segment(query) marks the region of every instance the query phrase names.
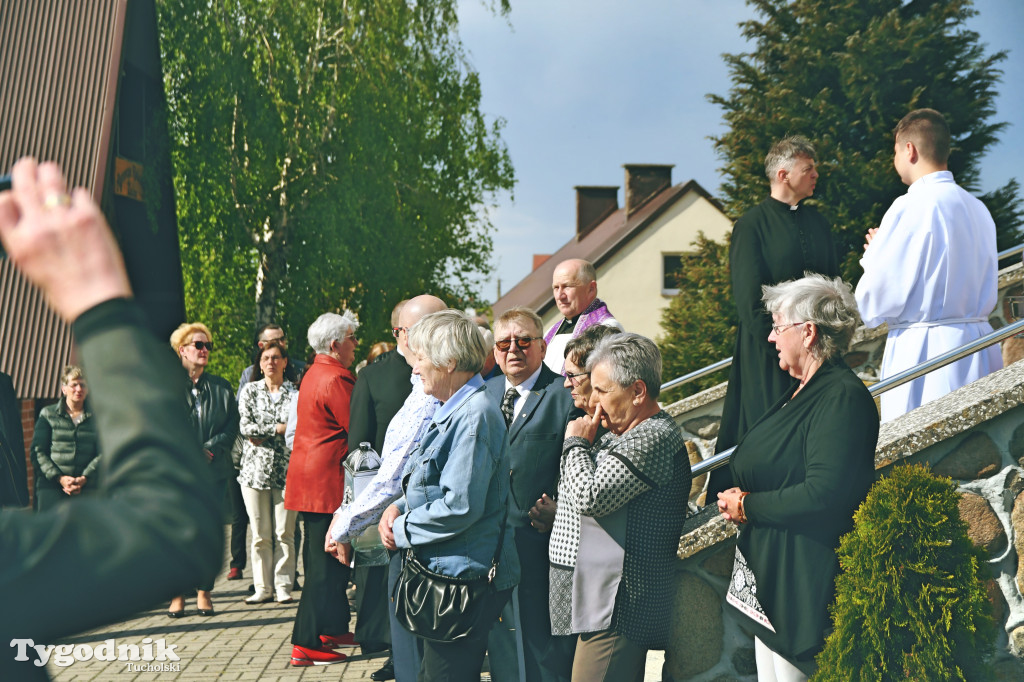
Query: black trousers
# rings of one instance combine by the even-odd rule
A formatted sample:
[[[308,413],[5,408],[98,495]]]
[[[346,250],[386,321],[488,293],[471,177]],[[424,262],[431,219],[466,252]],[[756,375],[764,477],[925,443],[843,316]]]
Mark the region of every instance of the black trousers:
[[[356,602],[356,618],[355,639],[360,643],[362,653],[367,654],[387,650],[391,648],[391,636],[388,609],[389,604],[388,581],[388,565],[380,566],[357,566],[354,570],[353,582],[357,583]]]
[[[246,533],[248,525],[248,516],[237,477],[230,476],[227,483],[227,493],[229,500],[229,507],[231,515],[230,542],[230,568],[244,569],[247,563],[248,549],[246,539]]]
[[[417,681],[422,682],[479,682],[484,657],[487,647],[487,630],[476,638],[453,643],[440,643],[423,640],[423,658]],[[512,593],[512,588],[497,593],[489,611],[481,616],[486,619],[496,620]]]
[[[309,648],[320,647],[320,635],[340,636],[349,632],[350,611],[346,594],[351,569],[323,551],[323,541],[332,520],[332,514],[322,514],[302,512],[301,516],[306,540],[303,550],[304,583],[293,629],[292,644]]]

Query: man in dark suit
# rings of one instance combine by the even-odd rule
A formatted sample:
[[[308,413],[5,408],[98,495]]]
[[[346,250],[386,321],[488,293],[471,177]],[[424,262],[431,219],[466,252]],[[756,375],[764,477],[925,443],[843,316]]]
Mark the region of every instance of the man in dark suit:
[[[25,507],[29,504],[23,430],[21,420],[21,413],[11,377],[0,371],[0,507]]]
[[[542,498],[550,502],[556,491],[562,445],[568,421],[576,416],[570,392],[563,386],[563,378],[544,365],[546,347],[541,319],[527,308],[512,308],[499,317],[495,326],[495,358],[504,375],[487,380],[487,393],[501,408],[509,427],[511,482],[509,517],[523,571],[516,598],[511,600],[489,638],[490,671],[495,682],[568,679],[572,661],[572,646],[551,637],[548,604],[548,540],[554,505],[539,505]],[[529,510],[535,505],[550,509],[550,518],[531,521]]]
[[[350,441],[356,448],[360,442],[370,442],[377,453],[382,455],[385,436],[390,421],[402,406],[411,389],[411,368],[399,347],[380,355],[373,363],[361,369],[353,392],[350,411]],[[355,636],[365,654],[391,649],[390,627],[387,609],[387,566],[360,566],[354,568],[354,581],[358,586],[356,594],[356,608],[357,616]],[[384,666],[370,676],[374,681],[393,679],[393,664],[390,657]],[[403,300],[394,308],[391,317],[393,335],[398,339],[403,331],[397,326],[401,309],[408,301]]]

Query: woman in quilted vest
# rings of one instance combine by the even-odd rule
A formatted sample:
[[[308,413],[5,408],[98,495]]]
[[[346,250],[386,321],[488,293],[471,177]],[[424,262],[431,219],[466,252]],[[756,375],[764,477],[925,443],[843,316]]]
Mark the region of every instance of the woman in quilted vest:
[[[58,403],[43,408],[35,428],[32,444],[32,455],[39,474],[36,480],[37,509],[42,510],[96,487],[94,480],[99,468],[99,452],[94,420],[84,404],[89,390],[80,367],[69,365],[61,373],[61,392],[63,397]]]

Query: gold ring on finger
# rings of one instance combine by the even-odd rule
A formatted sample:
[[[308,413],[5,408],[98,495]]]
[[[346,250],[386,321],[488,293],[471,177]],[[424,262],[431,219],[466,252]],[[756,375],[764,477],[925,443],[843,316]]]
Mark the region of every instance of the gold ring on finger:
[[[42,205],[45,209],[50,210],[57,207],[68,207],[71,203],[71,198],[68,194],[59,192],[53,192],[46,195],[43,199]]]

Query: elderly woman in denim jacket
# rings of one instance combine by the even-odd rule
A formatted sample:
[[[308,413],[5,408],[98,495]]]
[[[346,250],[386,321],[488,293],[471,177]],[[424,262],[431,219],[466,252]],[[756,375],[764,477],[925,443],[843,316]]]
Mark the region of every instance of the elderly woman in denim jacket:
[[[421,562],[433,571],[456,578],[476,578],[487,574],[506,515],[509,475],[507,427],[498,406],[487,397],[479,372],[487,351],[477,327],[467,315],[456,311],[444,311],[425,316],[409,332],[409,345],[414,355],[414,373],[421,377],[424,392],[442,401],[419,447],[406,466],[405,498],[386,509],[379,526],[383,542],[389,549],[412,548]],[[479,680],[487,642],[486,635],[453,643],[424,642],[420,682],[435,680]],[[484,617],[496,620],[519,578],[519,562],[510,533],[506,534],[495,579],[496,597]]]

